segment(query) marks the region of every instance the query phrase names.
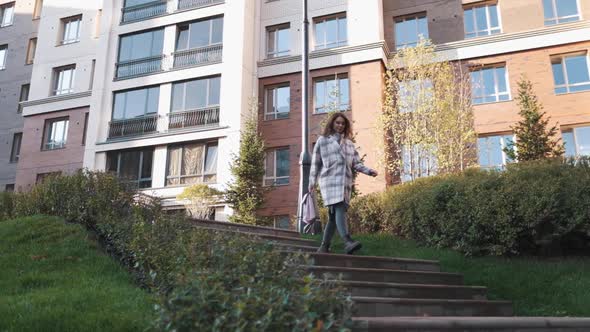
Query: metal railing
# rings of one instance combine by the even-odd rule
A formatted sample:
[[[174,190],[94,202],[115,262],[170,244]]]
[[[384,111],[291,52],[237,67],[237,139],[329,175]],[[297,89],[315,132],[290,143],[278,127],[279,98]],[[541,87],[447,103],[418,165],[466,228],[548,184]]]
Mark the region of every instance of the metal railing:
[[[134,6],[126,7],[122,8],[122,23],[144,20],[153,17],[162,15],[167,13],[168,4],[168,0],[158,0],[151,2]]]
[[[178,0],[178,9],[181,10],[192,8],[196,8],[208,6],[216,4],[222,3],[225,1],[223,0]]]
[[[173,53],[173,68],[192,66],[207,63],[216,62],[220,62],[222,59],[222,54],[223,44],[212,45],[203,47],[186,50]]]
[[[122,78],[138,76],[151,73],[157,72],[163,70],[163,62],[165,58],[165,55],[158,55],[155,56],[139,59],[120,62],[116,64],[116,78]]]
[[[180,129],[189,127],[208,126],[215,125],[219,124],[219,114],[220,110],[219,106],[215,106],[217,107],[204,108],[193,110],[178,112],[168,113],[169,121],[169,129]]]
[[[112,120],[109,124],[109,139],[130,136],[141,135],[149,133],[156,132],[157,130],[158,115],[154,114],[130,119],[116,120]]]

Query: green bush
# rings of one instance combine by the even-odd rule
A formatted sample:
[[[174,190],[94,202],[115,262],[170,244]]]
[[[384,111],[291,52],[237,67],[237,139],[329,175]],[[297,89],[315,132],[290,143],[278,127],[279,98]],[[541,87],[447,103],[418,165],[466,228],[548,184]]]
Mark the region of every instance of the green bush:
[[[588,250],[590,234],[590,168],[586,159],[575,161],[544,161],[512,164],[503,172],[472,169],[458,175],[436,176],[389,188],[382,196],[383,230],[396,235],[416,240],[425,245],[452,248],[469,255],[559,254],[572,250]],[[370,199],[363,198],[354,202],[351,215],[359,220],[351,220],[351,224],[372,225],[377,214],[367,212]]]
[[[349,226],[351,233],[374,233],[382,231],[384,228],[383,209],[383,193],[374,193],[362,196],[358,196],[352,199],[348,212]]]
[[[13,193],[7,192],[0,192],[0,221],[4,220],[11,219],[13,215],[14,205],[14,200]]]

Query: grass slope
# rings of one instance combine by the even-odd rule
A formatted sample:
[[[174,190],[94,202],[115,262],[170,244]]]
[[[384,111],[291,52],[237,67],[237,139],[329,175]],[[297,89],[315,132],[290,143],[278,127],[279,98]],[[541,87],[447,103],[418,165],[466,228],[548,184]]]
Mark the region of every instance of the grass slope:
[[[153,319],[152,297],[137,287],[127,272],[107,255],[102,253],[87,231],[80,225],[66,224],[59,218],[39,216],[0,222],[0,331],[143,331]]]
[[[468,258],[457,252],[450,250],[420,247],[412,241],[402,240],[386,234],[373,234],[371,235],[354,235],[355,239],[363,242],[363,249],[357,253],[361,255],[382,256],[439,260],[443,271],[462,273],[465,277],[465,284],[484,286],[488,287],[488,298],[498,300],[508,300],[513,301],[516,316],[590,316],[590,258],[559,258],[545,259],[526,257],[513,258],[487,257]],[[335,252],[341,253],[343,247],[336,234]]]

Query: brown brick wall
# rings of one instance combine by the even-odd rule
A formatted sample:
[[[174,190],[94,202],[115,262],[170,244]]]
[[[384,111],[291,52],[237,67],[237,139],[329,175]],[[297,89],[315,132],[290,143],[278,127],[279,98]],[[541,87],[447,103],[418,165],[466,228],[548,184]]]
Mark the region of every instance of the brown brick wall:
[[[265,78],[259,81],[260,110],[259,117],[262,133],[268,149],[288,146],[290,150],[290,185],[279,186],[267,195],[265,208],[260,211],[261,215],[269,216],[284,215],[296,216],[299,179],[299,159],[301,148],[301,73]],[[344,113],[354,122],[353,129],[358,133],[357,140],[357,147],[361,155],[366,154],[365,162],[367,166],[379,169],[377,165],[377,153],[373,125],[377,115],[381,109],[383,73],[384,68],[380,61],[317,70],[311,71],[311,78],[334,75],[336,73],[348,73],[350,85],[350,93],[351,111]],[[264,109],[263,105],[264,87],[285,82],[290,82],[290,113],[288,119],[263,121]],[[380,176],[374,179],[360,174],[357,183],[362,194],[385,189],[385,181],[382,171]],[[313,85],[310,84],[310,98],[309,113],[311,138],[309,143],[315,143],[321,130],[320,125],[325,116],[313,114]]]
[[[20,158],[17,171],[16,184],[16,188],[20,190],[26,190],[35,184],[37,174],[42,173],[57,172],[68,173],[76,170],[82,167],[84,147],[82,144],[83,140],[84,123],[85,115],[88,111],[87,107],[61,111],[32,116],[25,118]],[[62,149],[42,151],[43,139],[45,120],[69,116],[69,124],[66,147]]]

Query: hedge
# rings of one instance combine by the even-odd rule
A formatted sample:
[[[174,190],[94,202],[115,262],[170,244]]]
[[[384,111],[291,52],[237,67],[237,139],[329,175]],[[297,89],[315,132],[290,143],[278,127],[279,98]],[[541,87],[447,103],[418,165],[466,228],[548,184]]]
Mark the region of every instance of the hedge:
[[[384,232],[415,240],[423,245],[450,248],[472,255],[565,254],[570,252],[589,253],[590,233],[590,169],[588,158],[578,160],[558,161],[554,160],[513,164],[509,165],[505,171],[492,171],[471,169],[461,174],[440,176],[419,179],[413,182],[391,187],[384,192],[358,197],[351,202],[350,217],[351,228],[362,233]]]

